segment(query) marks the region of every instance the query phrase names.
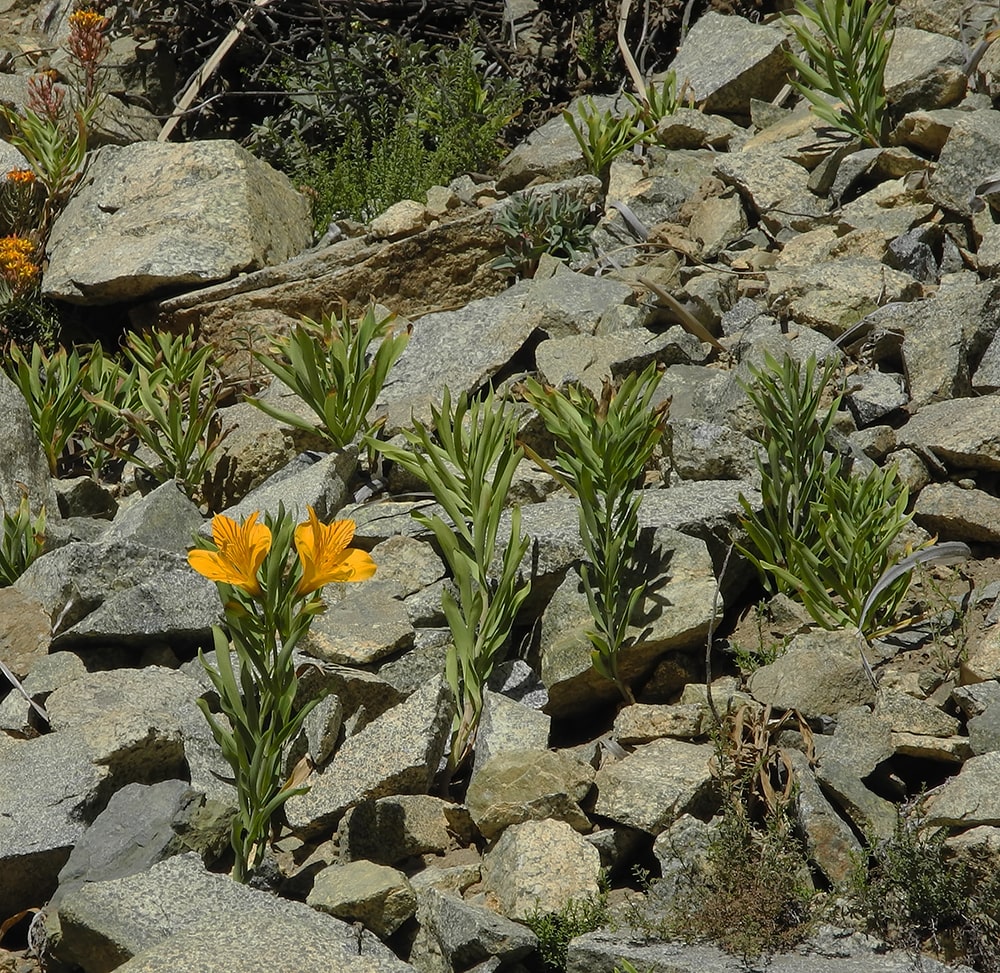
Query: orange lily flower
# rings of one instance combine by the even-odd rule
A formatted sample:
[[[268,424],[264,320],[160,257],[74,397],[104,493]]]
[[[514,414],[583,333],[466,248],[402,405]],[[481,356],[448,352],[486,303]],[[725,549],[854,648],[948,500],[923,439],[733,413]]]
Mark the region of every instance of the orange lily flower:
[[[213,542],[219,550],[192,549],[188,555],[189,564],[196,571],[212,581],[227,583],[242,588],[253,596],[259,596],[263,593],[256,575],[271,545],[271,530],[264,523],[256,523],[259,512],[255,511],[240,524],[225,515],[218,515],[213,518],[212,525]]]
[[[347,547],[354,535],[356,525],[353,520],[338,520],[328,525],[320,522],[311,506],[308,508],[309,520],[297,526],[294,533],[294,541],[302,567],[303,574],[297,590],[298,595],[306,595],[333,581],[348,582],[367,580],[375,574],[376,566],[370,555],[361,550]]]

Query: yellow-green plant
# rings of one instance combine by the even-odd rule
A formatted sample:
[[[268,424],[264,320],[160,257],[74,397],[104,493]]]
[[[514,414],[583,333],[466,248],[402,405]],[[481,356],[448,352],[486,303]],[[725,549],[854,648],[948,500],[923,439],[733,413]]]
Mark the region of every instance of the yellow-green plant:
[[[97,406],[124,418],[141,444],[155,455],[159,462],[151,463],[135,450],[126,454],[131,461],[161,481],[174,479],[192,499],[200,492],[215,452],[223,438],[218,410],[223,383],[211,361],[211,346],[195,347],[192,333],[175,337],[156,332],[145,336],[131,334],[124,352],[136,368],[135,393],[137,403],[134,409],[123,409],[113,401],[95,400]]]
[[[810,103],[816,114],[831,125],[876,146],[882,144],[886,110],[884,76],[892,42],[892,8],[887,0],[815,0],[815,4],[795,0],[795,9],[805,23],[785,19],[804,50],[805,58],[791,52],[787,55],[799,78],[790,82]]]
[[[86,419],[91,407],[79,391],[86,378],[88,367],[75,348],[71,353],[61,346],[47,355],[36,341],[32,346],[30,357],[13,345],[10,350],[9,374],[20,390],[27,404],[32,420],[48,462],[50,473],[54,476],[58,474],[60,460],[68,443]]]
[[[645,128],[640,118],[630,112],[618,117],[609,109],[599,110],[591,97],[579,101],[576,114],[565,109],[561,114],[571,129],[581,149],[588,171],[602,180],[606,187],[612,161],[623,152],[642,142],[650,141],[654,134],[654,130]]]
[[[880,580],[902,556],[897,539],[911,518],[906,512],[908,494],[893,468],[874,469],[863,475],[852,475],[843,465],[839,455],[826,455],[826,441],[842,398],[825,399],[825,393],[836,367],[832,360],[818,373],[814,357],[802,365],[787,357],[780,363],[768,355],[764,369],[757,370],[746,390],[762,418],[766,460],[760,458],[762,504],[758,511],[741,495],[742,524],[749,542],[739,548],[756,565],[766,586],[798,597],[817,623],[828,629],[848,624],[868,632],[891,621],[909,585],[909,570],[878,588]],[[877,601],[870,603],[869,594],[877,590]]]
[[[234,877],[242,883],[252,876],[264,859],[274,816],[289,798],[308,789],[287,780],[283,771],[287,749],[318,699],[296,708],[297,677],[291,655],[317,613],[325,610],[320,590],[328,583],[366,580],[375,574],[375,564],[367,553],[349,547],[356,526],[349,519],[322,524],[310,507],[308,520],[296,526],[280,506],[277,515],[259,522],[257,511],[239,523],[221,514],[212,519],[213,543],[199,540],[200,546],[189,552],[190,567],[217,584],[229,636],[218,626],[213,629],[216,667],[211,666],[202,652],[198,654],[218,695],[222,718],[212,711],[206,699],[197,700],[233,773],[239,807],[232,823],[231,840],[235,856]]]
[[[430,428],[416,422],[414,429],[403,433],[410,449],[384,442],[376,443],[381,454],[426,482],[446,516],[415,511],[412,517],[433,533],[458,590],[457,599],[445,588],[441,601],[453,638],[446,657],[446,676],[459,704],[452,735],[448,774],[453,774],[472,750],[482,709],[484,688],[501,651],[506,647],[517,612],[530,590],[530,581],[521,578],[520,564],[530,542],[521,533],[519,507],[512,507],[509,537],[504,545],[498,544],[498,532],[513,474],[523,453],[515,440],[518,419],[502,400],[495,400],[491,390],[482,401],[460,397],[453,407],[446,388],[440,410],[433,408]]]
[[[30,508],[27,491],[23,491],[21,500],[16,511],[3,510],[2,523],[2,536],[0,536],[0,587],[10,586],[44,550],[46,516],[44,505],[40,509],[38,515],[33,517]]]
[[[593,647],[591,657],[595,670],[614,683],[627,703],[635,701],[630,688],[620,673],[619,660],[633,612],[645,592],[645,582],[635,582],[639,566],[635,557],[639,536],[640,488],[645,468],[663,434],[669,402],[652,405],[661,374],[654,363],[641,372],[629,375],[616,391],[607,380],[599,403],[587,390],[572,386],[563,392],[530,379],[524,385],[525,398],[537,410],[556,442],[557,467],[553,467],[533,452],[528,453],[576,496],[580,505],[580,532],[588,562],[581,565],[581,572],[595,627],[588,635]]]
[[[256,359],[297,394],[318,417],[318,423],[310,423],[307,419],[257,398],[248,400],[267,414],[294,427],[317,431],[328,440],[334,449],[341,449],[359,437],[369,446],[379,423],[371,421],[370,414],[392,366],[402,353],[409,339],[409,329],[393,332],[394,315],[379,317],[371,304],[359,320],[351,322],[345,306],[340,317],[325,314],[319,322],[306,318],[286,336],[270,336],[271,354],[253,353]]]
[[[87,370],[81,384],[81,394],[92,405],[80,429],[80,437],[85,461],[94,478],[99,478],[101,472],[112,458],[121,454],[131,430],[126,414],[138,408],[136,367],[127,368],[118,361],[105,355],[100,342],[96,342],[84,351]]]

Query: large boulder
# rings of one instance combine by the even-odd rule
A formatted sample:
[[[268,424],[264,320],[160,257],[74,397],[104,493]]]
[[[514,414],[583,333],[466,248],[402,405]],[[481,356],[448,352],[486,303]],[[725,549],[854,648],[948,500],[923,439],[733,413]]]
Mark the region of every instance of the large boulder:
[[[205,285],[290,259],[311,244],[311,224],[308,201],[294,189],[289,179],[229,140],[177,144],[143,142],[123,147],[107,146],[94,155],[80,187],[54,223],[49,241],[50,263],[43,280],[44,296],[80,304],[106,304],[143,298],[164,290]]]

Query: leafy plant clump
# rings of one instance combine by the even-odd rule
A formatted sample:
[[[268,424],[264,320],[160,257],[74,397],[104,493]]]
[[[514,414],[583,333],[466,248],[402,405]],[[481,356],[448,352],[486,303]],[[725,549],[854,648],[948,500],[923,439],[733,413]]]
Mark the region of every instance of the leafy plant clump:
[[[4,509],[2,515],[2,535],[0,535],[0,587],[12,585],[28,567],[44,550],[46,517],[44,505],[36,516],[32,515],[26,492],[22,497],[16,510],[12,511]]]
[[[600,894],[583,899],[570,900],[561,911],[554,913],[535,912],[525,917],[524,922],[538,938],[538,954],[547,969],[555,971],[565,971],[567,963],[567,949],[570,941],[578,936],[597,930],[607,925],[611,917],[608,905],[607,892],[602,890]]]
[[[513,474],[524,452],[515,442],[517,418],[502,400],[495,400],[492,391],[481,401],[462,396],[453,406],[446,388],[440,410],[433,408],[430,426],[416,422],[413,429],[403,432],[409,448],[383,442],[375,444],[383,456],[426,482],[445,516],[414,511],[413,518],[432,533],[454,580],[457,596],[443,588],[442,605],[453,638],[446,657],[446,676],[458,702],[448,765],[449,780],[471,753],[482,710],[484,687],[502,651],[506,648],[517,612],[530,590],[530,581],[522,578],[520,566],[530,540],[522,533],[519,507],[511,508],[509,535],[504,543],[498,537]]]
[[[569,262],[589,247],[594,225],[588,223],[588,209],[583,203],[565,193],[555,192],[544,198],[534,193],[525,193],[498,207],[495,223],[508,239],[503,255],[495,260],[492,266],[496,269],[512,270],[519,278],[533,278],[542,254],[548,254]]]
[[[744,515],[741,522],[749,542],[739,548],[757,567],[766,586],[773,591],[783,591],[799,599],[816,622],[827,629],[847,625],[869,632],[891,622],[909,586],[910,572],[904,572],[889,584],[878,583],[901,556],[894,545],[911,518],[906,512],[908,493],[893,469],[873,469],[865,475],[852,475],[838,456],[826,457],[826,442],[841,401],[839,395],[824,406],[824,394],[836,367],[829,361],[818,375],[814,357],[802,365],[787,357],[780,363],[768,356],[765,368],[756,372],[747,390],[762,419],[766,459],[757,458],[762,480],[762,506],[758,512],[741,496]]]
[[[918,798],[901,809],[893,835],[887,840],[869,839],[870,856],[867,862],[860,862],[849,891],[851,907],[867,930],[890,942],[911,949],[927,949],[972,965],[975,969],[995,973],[1000,969],[1000,947],[997,936],[1000,925],[1000,881],[991,867],[978,868],[969,861],[952,859],[945,844],[948,830],[928,828],[923,821],[922,798]]]
[[[652,402],[661,377],[655,363],[642,372],[632,374],[616,389],[607,381],[599,403],[584,389],[572,387],[563,392],[529,379],[524,384],[525,399],[537,410],[556,441],[557,466],[553,466],[531,451],[531,458],[568,488],[580,502],[580,531],[588,561],[580,569],[596,629],[588,635],[593,646],[592,661],[596,670],[615,684],[626,703],[635,701],[619,669],[620,654],[626,645],[630,620],[647,587],[638,577],[640,566],[638,557],[640,488],[645,468],[663,434],[669,400],[655,407]]]
[[[503,77],[475,45],[475,34],[455,47],[433,46],[383,34],[358,32],[349,39],[320,46],[302,62],[288,64],[276,79],[288,93],[289,107],[258,125],[252,143],[253,150],[312,191],[316,232],[323,232],[331,220],[348,217],[367,221],[401,198],[418,199],[433,185],[446,183],[462,172],[489,171],[506,151],[500,136],[520,110],[523,99],[516,81]]]
[[[270,336],[271,354],[254,353],[254,358],[297,394],[317,416],[319,422],[311,423],[300,415],[275,407],[265,400],[250,398],[250,402],[269,415],[294,427],[317,432],[327,440],[333,449],[341,449],[359,438],[370,447],[379,424],[371,419],[370,415],[390,370],[405,348],[409,338],[409,329],[394,331],[394,315],[379,318],[373,305],[369,306],[360,320],[351,323],[345,306],[340,317],[325,314],[318,323],[306,317],[286,336]]]
[[[882,145],[886,113],[884,77],[892,42],[891,28],[893,12],[888,0],[819,0],[814,5],[801,0],[795,0],[795,9],[805,23],[785,19],[804,51],[805,58],[789,51],[788,57],[799,78],[790,83],[810,102],[815,113],[829,124],[874,146]]]

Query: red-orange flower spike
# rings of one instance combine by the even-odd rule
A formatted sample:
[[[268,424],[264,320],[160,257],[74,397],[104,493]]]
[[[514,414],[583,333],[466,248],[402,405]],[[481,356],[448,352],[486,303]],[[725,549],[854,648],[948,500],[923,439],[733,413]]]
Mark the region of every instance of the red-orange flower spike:
[[[350,582],[367,580],[375,574],[376,566],[370,555],[361,550],[348,547],[354,535],[356,525],[353,520],[338,520],[328,525],[320,522],[311,505],[308,509],[309,520],[297,526],[294,533],[294,542],[302,567],[302,577],[296,592],[303,597],[330,582]]]
[[[212,526],[213,540],[218,550],[192,549],[188,555],[189,564],[194,570],[213,581],[227,583],[241,588],[253,596],[259,596],[263,593],[256,575],[271,546],[272,538],[271,531],[265,524],[257,523],[258,512],[253,512],[240,524],[223,514],[213,517]]]

